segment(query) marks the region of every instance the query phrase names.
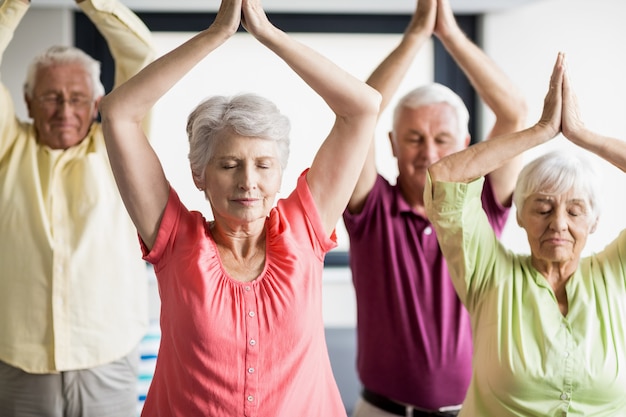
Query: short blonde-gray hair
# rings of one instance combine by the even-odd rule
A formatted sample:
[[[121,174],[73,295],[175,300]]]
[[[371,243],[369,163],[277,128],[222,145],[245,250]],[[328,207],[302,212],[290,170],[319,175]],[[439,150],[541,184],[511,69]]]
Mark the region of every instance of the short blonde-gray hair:
[[[200,103],[189,115],[186,129],[190,145],[189,157],[192,174],[195,182],[200,188],[204,188],[204,174],[207,166],[214,154],[216,142],[225,138],[231,130],[242,136],[258,138],[275,141],[277,146],[280,165],[283,171],[286,167],[289,154],[289,145],[290,123],[287,117],[281,113],[273,102],[256,94],[247,93],[229,97],[223,96],[214,96]]]
[[[23,86],[24,93],[28,98],[32,98],[35,87],[37,73],[41,68],[45,68],[50,66],[68,64],[80,64],[88,74],[91,81],[93,98],[95,99],[101,97],[105,94],[105,89],[100,79],[101,67],[100,62],[96,60],[81,50],[77,48],[69,46],[52,46],[38,55],[32,60],[27,69],[26,79]]]
[[[519,214],[529,196],[538,192],[546,192],[552,194],[561,194],[573,190],[580,191],[587,199],[590,206],[591,213],[597,220],[601,211],[598,195],[600,179],[592,161],[582,155],[560,150],[549,152],[528,163],[519,174],[513,196],[513,200]]]

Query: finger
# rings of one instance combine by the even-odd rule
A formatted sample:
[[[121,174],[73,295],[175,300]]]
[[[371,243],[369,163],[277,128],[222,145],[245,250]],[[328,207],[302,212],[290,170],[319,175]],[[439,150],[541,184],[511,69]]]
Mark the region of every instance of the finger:
[[[564,55],[561,51],[557,54],[557,58],[553,68],[553,71],[550,78],[549,89],[549,94],[551,93],[560,92],[562,88],[564,69]]]

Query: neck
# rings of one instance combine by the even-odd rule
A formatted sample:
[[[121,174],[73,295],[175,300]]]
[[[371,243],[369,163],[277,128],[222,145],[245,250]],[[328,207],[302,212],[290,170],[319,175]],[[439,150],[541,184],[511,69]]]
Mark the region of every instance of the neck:
[[[424,187],[414,188],[408,187],[400,181],[398,185],[401,193],[401,194],[405,200],[413,210],[425,218],[427,218],[424,203],[423,195]]]
[[[563,286],[575,272],[579,264],[579,259],[573,259],[562,262],[548,262],[532,257],[532,264],[539,273],[545,277],[554,290]]]
[[[213,221],[210,226],[211,233],[216,243],[221,249],[229,251],[235,259],[248,259],[257,256],[259,252],[264,253],[265,245],[265,230],[264,223],[259,227],[248,227],[252,225],[246,227],[235,229],[227,229]]]

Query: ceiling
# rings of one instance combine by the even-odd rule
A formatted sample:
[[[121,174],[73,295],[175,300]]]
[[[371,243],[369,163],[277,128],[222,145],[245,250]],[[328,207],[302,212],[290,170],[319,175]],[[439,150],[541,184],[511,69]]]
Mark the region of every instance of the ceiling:
[[[415,8],[415,0],[263,0],[263,4],[266,10],[272,12],[283,12],[302,13],[306,12],[321,13],[348,13],[401,14],[412,13]],[[219,0],[181,0],[177,1],[167,0],[121,0],[133,10],[144,11],[180,12],[203,11],[216,11],[219,5]],[[543,0],[449,0],[455,12],[459,14],[477,14],[501,11],[511,9],[525,4]],[[33,7],[73,7],[74,0],[34,0],[32,3]]]

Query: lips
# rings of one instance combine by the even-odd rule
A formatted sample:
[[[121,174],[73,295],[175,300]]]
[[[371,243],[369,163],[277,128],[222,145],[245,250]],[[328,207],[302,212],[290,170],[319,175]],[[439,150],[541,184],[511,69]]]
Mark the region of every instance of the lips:
[[[255,198],[236,198],[231,201],[244,205],[253,205],[261,199]]]
[[[549,243],[555,245],[562,245],[569,244],[570,242],[570,240],[565,238],[557,237],[552,237],[550,238],[544,239],[544,243]]]

